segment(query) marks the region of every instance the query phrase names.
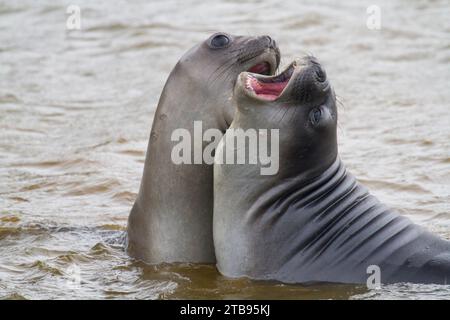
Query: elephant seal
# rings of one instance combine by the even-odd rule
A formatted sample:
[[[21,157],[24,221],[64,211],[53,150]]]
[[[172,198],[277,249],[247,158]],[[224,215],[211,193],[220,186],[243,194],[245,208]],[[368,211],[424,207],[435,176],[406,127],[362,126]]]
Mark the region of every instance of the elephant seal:
[[[201,121],[204,130],[215,128],[224,132],[231,122],[234,112],[234,105],[231,100],[234,86],[238,75],[243,71],[249,70],[261,74],[274,74],[280,61],[280,53],[275,41],[268,36],[249,37],[245,36],[235,36],[220,32],[213,35],[203,42],[190,49],[179,61],[171,72],[163,90],[154,116],[139,193],[129,216],[127,234],[127,251],[133,257],[152,264],[177,262],[210,263],[215,262],[212,234],[213,196],[213,170],[212,159],[210,164],[176,164],[172,162],[171,154],[174,143],[171,136],[174,130],[184,128],[192,133],[193,121]]]
[[[231,277],[248,277],[261,280],[275,280],[287,283],[311,283],[322,282],[345,283],[366,283],[374,266],[378,267],[381,283],[407,282],[444,284],[450,282],[450,242],[439,238],[383,205],[347,171],[338,155],[337,138],[337,112],[335,96],[324,70],[315,58],[308,57],[295,61],[279,76],[264,76],[243,72],[236,83],[235,96],[238,110],[230,127],[216,149],[214,169],[214,211],[213,230],[217,267],[223,275]],[[223,159],[228,150],[238,150],[229,135],[238,129],[247,132],[251,129],[279,130],[279,171],[272,175],[262,175],[260,169],[264,164],[260,161],[255,164],[226,164]],[[272,141],[269,147],[275,147]]]

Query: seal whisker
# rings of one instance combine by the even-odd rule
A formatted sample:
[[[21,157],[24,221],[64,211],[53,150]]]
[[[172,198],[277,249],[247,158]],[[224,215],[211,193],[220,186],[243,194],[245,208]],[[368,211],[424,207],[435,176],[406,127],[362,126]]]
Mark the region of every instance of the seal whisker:
[[[228,81],[229,77],[231,77],[230,73],[227,71],[229,71],[233,68],[234,64],[233,63],[229,63],[229,65],[225,67],[226,68],[222,70],[211,80],[210,80],[209,84],[211,85],[213,84],[220,78],[224,75],[226,76],[225,79],[223,79],[221,80]]]
[[[289,107],[285,107],[286,110],[284,112],[280,120],[279,121],[280,123],[288,112],[289,112],[290,108]]]
[[[233,65],[234,61],[234,60],[236,57],[237,56],[233,56],[225,61],[224,63],[219,66],[211,73],[209,78],[208,79],[209,82],[213,76],[223,68],[225,68],[231,65]]]
[[[278,108],[272,116],[271,115],[270,121],[275,120],[276,120],[279,115],[283,110],[282,108]]]

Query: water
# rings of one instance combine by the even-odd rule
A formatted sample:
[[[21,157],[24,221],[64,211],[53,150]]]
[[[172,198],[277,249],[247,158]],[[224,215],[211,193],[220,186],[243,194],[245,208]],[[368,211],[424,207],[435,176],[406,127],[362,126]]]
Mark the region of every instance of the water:
[[[362,286],[297,286],[223,278],[213,266],[177,265],[147,266],[128,258],[120,244],[130,209],[138,191],[152,119],[160,93],[170,70],[188,48],[218,30],[241,34],[270,34],[280,45],[284,65],[300,54],[313,53],[322,61],[341,101],[339,131],[340,154],[350,170],[384,202],[443,237],[450,240],[450,68],[450,7],[447,1],[376,1],[381,8],[382,30],[376,31],[366,28],[366,9],[373,1],[330,2],[318,1],[225,1],[213,4],[202,1],[133,1],[14,1],[0,1],[0,297],[10,299],[186,298],[391,299],[450,299],[450,286],[397,284],[370,291]],[[81,6],[82,31],[66,31],[66,8],[70,3]]]

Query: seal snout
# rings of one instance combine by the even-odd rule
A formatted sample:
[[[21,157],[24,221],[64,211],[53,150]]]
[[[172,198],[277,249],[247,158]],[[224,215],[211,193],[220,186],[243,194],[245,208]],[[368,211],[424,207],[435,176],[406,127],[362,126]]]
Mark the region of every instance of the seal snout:
[[[286,101],[293,101],[302,103],[317,102],[327,96],[330,86],[328,82],[326,72],[316,58],[309,56],[304,58],[295,60],[280,74],[273,76],[269,76],[253,73],[244,73],[240,79],[246,94],[253,98],[268,101],[274,101],[282,98]]]
[[[252,63],[247,70],[249,72],[265,75],[270,75],[274,74],[279,65],[281,57],[280,51],[275,41],[268,34],[263,36],[254,37],[245,41],[245,48],[238,51],[238,62],[243,64]]]
[[[299,102],[304,103],[311,103],[323,99],[328,94],[328,90],[330,87],[327,77],[326,71],[324,69],[315,57],[309,56],[299,60],[300,69],[292,86],[292,97]]]

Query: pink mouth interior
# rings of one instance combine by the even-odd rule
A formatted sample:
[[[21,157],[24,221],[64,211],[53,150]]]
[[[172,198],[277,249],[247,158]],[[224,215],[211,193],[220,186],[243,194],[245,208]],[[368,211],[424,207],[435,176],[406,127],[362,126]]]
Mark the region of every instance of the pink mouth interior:
[[[265,75],[270,75],[271,69],[271,67],[269,63],[267,62],[263,62],[255,65],[248,70],[248,72],[260,74]]]
[[[294,68],[292,66],[285,71],[277,76],[269,77],[258,77],[255,75],[248,74],[245,86],[247,90],[251,91],[260,98],[267,100],[272,101],[278,98],[282,93],[288,84],[291,77],[293,73]]]

